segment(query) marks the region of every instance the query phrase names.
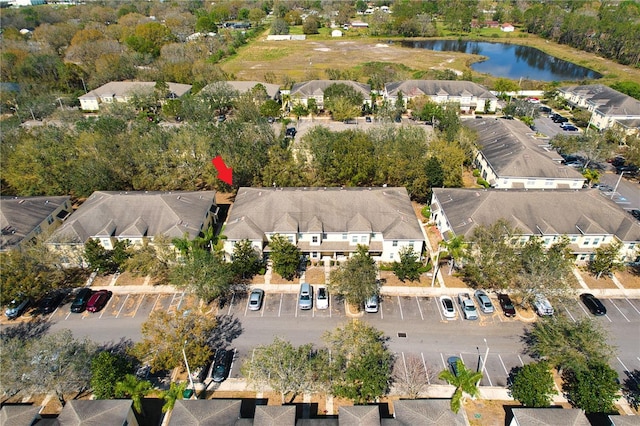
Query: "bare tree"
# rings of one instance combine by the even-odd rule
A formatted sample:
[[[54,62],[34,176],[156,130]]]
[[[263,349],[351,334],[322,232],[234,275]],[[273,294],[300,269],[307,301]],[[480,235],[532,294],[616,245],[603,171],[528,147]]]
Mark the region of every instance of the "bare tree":
[[[400,392],[409,399],[415,399],[425,392],[433,379],[435,379],[437,373],[434,367],[425,363],[423,359],[413,355],[405,356],[402,353],[402,357],[397,359],[394,367],[393,380]]]

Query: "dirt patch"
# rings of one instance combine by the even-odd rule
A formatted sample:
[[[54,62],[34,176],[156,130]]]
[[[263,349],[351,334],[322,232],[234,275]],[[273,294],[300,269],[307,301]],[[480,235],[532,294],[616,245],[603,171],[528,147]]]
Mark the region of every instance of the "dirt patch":
[[[440,268],[440,273],[445,283],[445,287],[450,288],[468,288],[467,284],[456,274],[448,275],[448,266],[444,265],[446,266]]]
[[[130,272],[124,272],[119,275],[116,281],[116,285],[121,286],[127,286],[129,285],[140,286],[145,284],[146,278],[145,276],[135,276]]]
[[[471,426],[483,426],[490,425],[501,426],[505,424],[506,410],[505,406],[514,406],[514,401],[486,400],[477,399],[475,400],[467,400],[464,405],[465,410]]]
[[[274,271],[273,270],[271,280],[271,284],[295,284],[299,282],[299,278],[296,277],[295,276],[293,280],[287,280],[281,276],[281,275]]]
[[[628,268],[626,270],[618,272],[614,274],[624,287],[628,289],[640,289],[640,272],[634,269]]]
[[[113,278],[113,274],[108,274],[110,275],[100,275],[96,276],[91,285],[93,287],[106,287],[110,285]]]
[[[421,274],[419,280],[420,281],[412,281],[406,280],[403,282],[397,277],[393,271],[380,271],[380,277],[382,281],[384,286],[411,287],[423,287],[431,285],[431,277],[427,276],[427,274]]]
[[[263,284],[265,283],[265,279],[264,275],[255,275],[251,280],[251,284],[257,285],[259,284]]]
[[[324,267],[308,267],[305,273],[305,281],[311,284],[325,284],[325,272]]]
[[[437,227],[434,225],[430,225],[425,228],[426,230],[427,235],[432,250],[437,251],[440,243],[443,239],[441,234]]]
[[[603,276],[597,279],[592,274],[585,270],[581,269],[580,274],[583,279],[588,287],[592,289],[613,289],[618,288],[610,277]]]
[[[218,205],[223,204],[232,204],[235,199],[236,194],[232,193],[228,193],[216,192],[215,197],[216,202]]]

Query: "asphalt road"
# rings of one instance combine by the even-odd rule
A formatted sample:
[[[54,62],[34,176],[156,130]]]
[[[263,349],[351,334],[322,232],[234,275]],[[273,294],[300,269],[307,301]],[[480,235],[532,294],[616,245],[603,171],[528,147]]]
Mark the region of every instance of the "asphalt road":
[[[475,368],[484,365],[482,385],[504,386],[510,369],[532,360],[523,353],[522,335],[535,319],[530,317],[505,318],[499,308],[491,315],[480,314],[477,321],[462,320],[458,311],[455,319],[447,320],[442,316],[437,298],[419,297],[386,296],[381,299],[379,312],[361,315],[361,319],[382,331],[389,338],[388,345],[398,358],[401,369],[410,358],[417,358],[432,375],[432,383],[442,383],[434,376],[445,367],[446,358],[459,355],[468,366]],[[223,324],[230,324],[230,328],[221,330],[225,334],[236,334],[239,330],[232,320],[237,319],[240,324],[239,334],[228,347],[236,350],[236,357],[232,366],[231,377],[239,377],[239,365],[251,355],[256,346],[272,343],[274,336],[281,336],[296,345],[311,343],[319,347],[323,346],[322,333],[344,324],[348,320],[343,303],[332,297],[329,310],[300,311],[297,306],[297,293],[267,293],[260,311],[248,311],[246,297],[235,298],[219,312]],[[97,313],[71,314],[67,302],[46,318],[52,331],[68,328],[78,337],[88,337],[98,342],[116,342],[129,339],[135,342],[141,338],[140,327],[154,309],[171,310],[194,303],[181,294],[167,294],[153,295],[132,294],[114,296],[103,310]],[[637,337],[640,326],[640,299],[602,299],[608,311],[608,315],[595,318],[609,333],[610,343],[617,347],[617,355],[610,363],[617,370],[622,382],[626,377],[625,371],[640,370],[640,341]],[[574,320],[590,315],[578,300],[554,307]]]

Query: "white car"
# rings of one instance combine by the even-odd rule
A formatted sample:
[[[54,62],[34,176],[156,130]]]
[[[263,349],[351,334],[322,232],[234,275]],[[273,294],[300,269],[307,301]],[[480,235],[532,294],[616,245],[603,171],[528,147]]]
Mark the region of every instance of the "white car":
[[[552,316],[554,313],[554,309],[550,303],[547,298],[539,294],[535,296],[533,304],[537,314],[540,316]]]
[[[455,318],[456,314],[454,306],[454,303],[451,297],[445,295],[440,297],[440,303],[442,311],[444,317],[448,319],[452,319]]]
[[[377,313],[378,311],[378,297],[379,296],[375,295],[369,298],[365,303],[365,312],[370,313]]]
[[[317,288],[316,295],[316,309],[322,310],[330,308],[329,307],[329,296],[327,288],[323,286]]]

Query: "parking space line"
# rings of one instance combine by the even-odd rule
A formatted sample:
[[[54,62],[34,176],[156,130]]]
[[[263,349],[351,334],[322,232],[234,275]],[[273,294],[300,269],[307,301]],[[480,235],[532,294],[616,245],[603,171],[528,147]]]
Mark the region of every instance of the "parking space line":
[[[443,316],[441,309],[439,300],[435,302],[437,306],[436,307],[437,311],[438,311],[441,318],[441,321],[443,321],[446,319]],[[437,298],[434,298],[434,302],[436,299]],[[455,312],[455,307],[454,309],[454,314]]]
[[[244,314],[245,318],[247,315],[249,303],[249,299],[248,299],[245,306]],[[264,293],[263,306],[266,302],[266,300],[267,296],[266,293]],[[262,305],[261,308],[262,310]]]
[[[384,319],[383,310],[381,306],[379,306],[380,316],[381,314],[381,319]],[[380,297],[378,300],[380,305],[381,299]]]
[[[124,307],[125,306],[130,294],[128,293],[125,298],[125,299],[120,308],[116,316],[116,318],[118,318],[121,312]]]
[[[423,312],[422,312],[419,300],[420,299],[416,296],[415,298],[417,303],[419,312],[422,320],[424,320]]]
[[[625,370],[625,372],[630,372],[631,370],[621,361],[619,357],[615,357]]]
[[[610,301],[613,305],[620,313],[625,319],[627,322],[631,322],[618,307],[613,301],[611,298]]]
[[[519,354],[517,355],[519,360],[521,364],[521,366],[524,366],[524,363],[522,359]]]
[[[136,316],[138,310],[144,300],[146,296],[147,295],[142,295],[141,299],[140,300],[133,313],[132,318]]]
[[[447,365],[444,359],[444,357],[442,353],[440,353],[444,368],[447,369]]]
[[[296,304],[294,306],[295,312],[295,316],[297,319],[298,315],[298,306],[296,306],[297,304],[297,298],[296,300]]]
[[[625,298],[625,299],[638,314],[640,314],[640,309],[639,311],[628,298]]]
[[[65,319],[66,321],[71,314],[71,311],[69,311],[65,317]]]
[[[278,317],[282,316],[281,315],[281,310],[283,297],[283,293],[279,293],[281,294],[281,296],[279,304]]]
[[[489,382],[489,385],[492,386],[493,386],[492,382],[486,368],[486,365],[485,365],[483,370],[484,374]]]
[[[267,294],[265,293],[263,293],[263,300],[260,310],[261,317],[263,317],[264,313],[266,309],[266,304]],[[249,304],[249,299],[247,302],[247,308]]]
[[[107,309],[114,298],[112,296],[107,303],[103,308],[100,314],[99,319],[101,319],[103,315],[107,310]]]
[[[567,313],[573,322],[575,323],[576,321],[572,314],[570,312],[566,307],[564,304],[562,305],[564,309]]]
[[[159,294],[158,293],[156,300],[153,305],[151,310],[152,312],[154,311],[157,304],[161,295]]]
[[[498,357],[503,368],[505,372],[505,374],[507,374],[508,376],[509,372],[507,370],[502,358],[501,357],[499,353],[498,356]]]
[[[235,297],[235,292],[233,292],[232,295],[232,297],[230,301],[227,315],[231,316],[231,310],[234,303]]]
[[[397,296],[397,299],[399,307],[401,318],[403,320],[404,320],[402,307],[401,305],[400,296]]]
[[[587,315],[591,314],[585,309],[587,308],[585,308],[583,303],[578,303],[578,304],[585,314]]]
[[[180,296],[180,300],[176,308],[177,311],[179,311],[183,301],[184,301],[185,296],[185,292],[182,292]]]
[[[427,368],[424,356],[424,353],[421,352],[421,357],[427,380],[427,381],[429,385],[431,384],[429,376],[429,372]]]

